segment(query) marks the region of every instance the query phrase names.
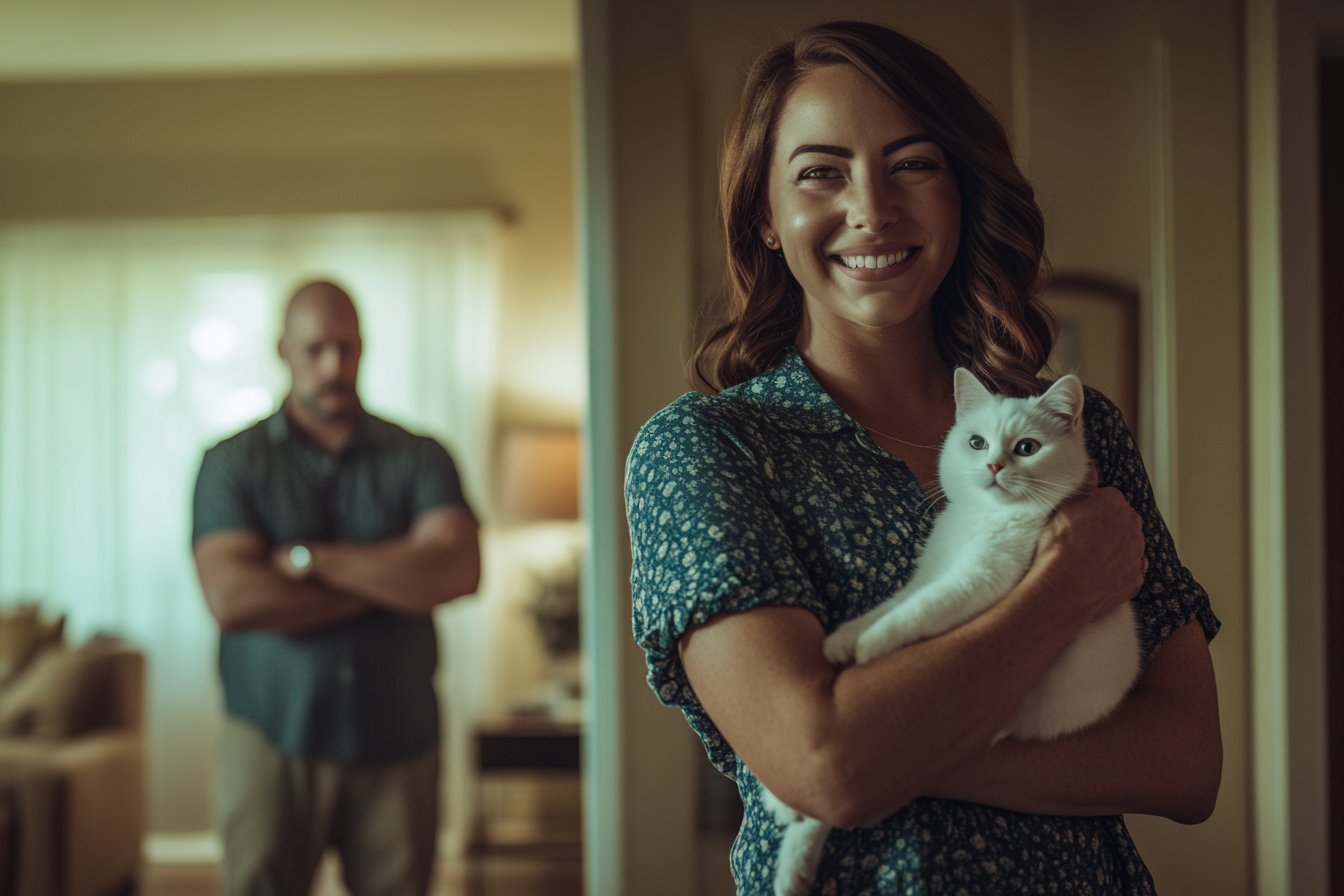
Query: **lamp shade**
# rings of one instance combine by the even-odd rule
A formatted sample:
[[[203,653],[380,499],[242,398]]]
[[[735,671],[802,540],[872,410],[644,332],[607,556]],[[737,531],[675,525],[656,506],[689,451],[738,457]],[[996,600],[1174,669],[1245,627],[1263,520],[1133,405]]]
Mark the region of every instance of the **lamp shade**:
[[[575,429],[544,429],[518,428],[505,431],[503,436],[499,469],[500,481],[500,510],[504,520],[510,522],[569,519],[578,518],[579,438]]]

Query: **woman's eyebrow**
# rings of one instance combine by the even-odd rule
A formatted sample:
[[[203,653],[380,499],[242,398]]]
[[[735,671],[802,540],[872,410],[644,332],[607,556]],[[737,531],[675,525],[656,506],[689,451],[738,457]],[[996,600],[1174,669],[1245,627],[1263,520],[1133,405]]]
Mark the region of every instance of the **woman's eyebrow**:
[[[822,153],[848,159],[853,157],[853,151],[844,147],[822,144],[805,144],[797,147],[788,158],[790,162],[800,154],[809,153]],[[924,133],[917,133],[899,139],[890,143],[883,147],[882,153],[883,157],[908,145],[921,142],[933,142],[933,138],[929,135]]]

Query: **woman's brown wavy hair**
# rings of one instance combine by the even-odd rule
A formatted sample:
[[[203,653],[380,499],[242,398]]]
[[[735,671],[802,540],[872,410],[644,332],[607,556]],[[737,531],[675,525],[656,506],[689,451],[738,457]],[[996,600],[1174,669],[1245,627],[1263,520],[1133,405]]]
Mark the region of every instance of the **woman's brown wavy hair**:
[[[896,103],[945,150],[961,194],[961,233],[958,254],[931,304],[937,349],[948,364],[967,367],[985,383],[1005,395],[1021,396],[1041,391],[1036,377],[1047,362],[1057,332],[1054,317],[1037,297],[1049,272],[1044,253],[1044,223],[1031,186],[1016,167],[1005,131],[988,104],[939,54],[897,31],[872,23],[840,21],[816,26],[760,56],[749,72],[739,106],[727,136],[720,174],[720,201],[727,242],[728,320],[701,343],[690,361],[691,376],[716,391],[747,380],[774,365],[796,340],[803,314],[802,290],[780,253],[764,246],[758,231],[767,203],[767,186],[778,115],[791,92],[811,71],[837,64],[853,65]]]

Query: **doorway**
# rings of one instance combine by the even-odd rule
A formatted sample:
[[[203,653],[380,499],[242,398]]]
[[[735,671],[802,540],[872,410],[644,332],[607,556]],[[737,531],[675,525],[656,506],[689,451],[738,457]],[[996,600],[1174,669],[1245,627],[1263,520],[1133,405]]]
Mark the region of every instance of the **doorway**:
[[[1344,61],[1322,61],[1319,71],[1321,223],[1321,293],[1323,356],[1322,374],[1324,407],[1324,462],[1326,486],[1326,586],[1328,706],[1330,854],[1332,858],[1330,893],[1344,896],[1344,367],[1332,362],[1331,348],[1344,343]]]

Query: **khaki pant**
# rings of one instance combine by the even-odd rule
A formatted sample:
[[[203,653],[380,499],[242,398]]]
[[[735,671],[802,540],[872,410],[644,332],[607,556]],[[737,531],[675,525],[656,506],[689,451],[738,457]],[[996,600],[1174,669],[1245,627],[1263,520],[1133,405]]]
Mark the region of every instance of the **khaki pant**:
[[[294,758],[279,753],[253,725],[228,717],[218,748],[213,801],[214,820],[224,845],[223,896],[306,896],[325,848],[333,847],[340,855],[345,883],[352,896],[425,896],[430,886],[437,830],[439,762],[438,746],[406,762],[386,765],[358,765]]]

